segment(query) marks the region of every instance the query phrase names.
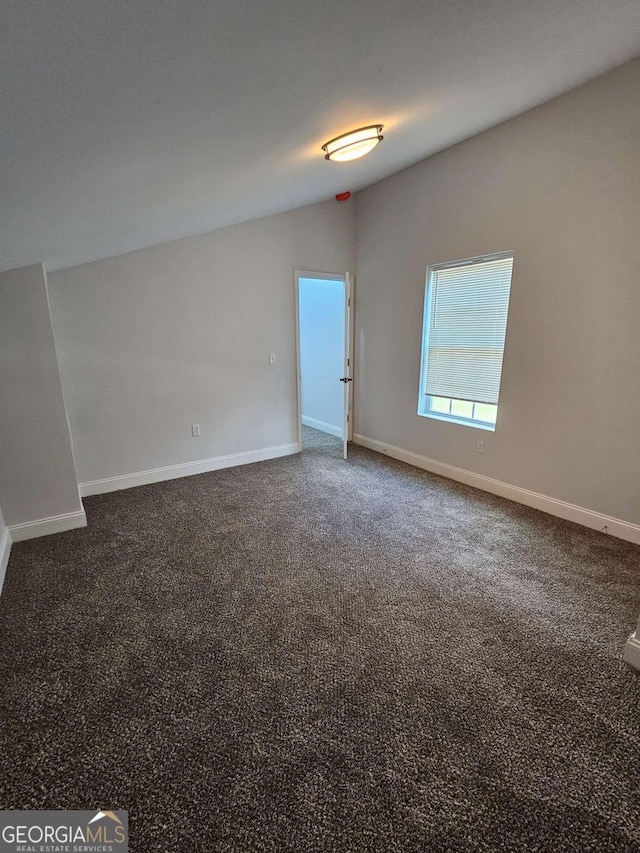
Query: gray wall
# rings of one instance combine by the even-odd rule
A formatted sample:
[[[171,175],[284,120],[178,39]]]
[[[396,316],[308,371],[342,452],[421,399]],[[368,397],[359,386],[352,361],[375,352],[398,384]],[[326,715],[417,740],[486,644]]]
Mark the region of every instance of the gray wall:
[[[640,350],[640,157],[639,60],[366,189],[357,196],[356,433],[465,469],[635,523],[640,523],[640,456],[638,449]],[[511,248],[516,252],[497,429],[495,434],[417,416],[417,404],[425,266]],[[477,437],[486,441],[485,455],[475,453]]]
[[[41,264],[0,273],[0,435],[0,499],[5,521],[8,526],[75,512],[82,510],[78,493],[68,425],[63,399],[49,311],[46,279]]]
[[[331,201],[102,261],[55,273],[50,278],[51,307],[66,403],[70,421],[79,480],[83,482],[297,442],[294,268],[337,273],[354,267],[354,206]],[[191,423],[201,424],[201,437],[192,438]],[[277,364],[269,365],[269,353],[276,353]]]

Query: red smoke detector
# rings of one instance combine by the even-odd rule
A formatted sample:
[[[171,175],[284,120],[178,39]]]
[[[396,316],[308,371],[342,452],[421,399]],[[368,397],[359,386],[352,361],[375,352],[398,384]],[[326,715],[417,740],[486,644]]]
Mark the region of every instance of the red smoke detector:
[[[336,194],[335,199],[336,197],[336,201],[341,202],[347,201],[350,197],[351,195],[350,191],[346,191],[338,194]]]

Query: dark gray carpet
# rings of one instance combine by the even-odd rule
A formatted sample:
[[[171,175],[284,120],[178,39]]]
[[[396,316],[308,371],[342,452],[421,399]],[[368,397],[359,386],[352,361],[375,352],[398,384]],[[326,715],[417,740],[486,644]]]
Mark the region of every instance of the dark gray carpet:
[[[86,499],[89,528],[14,545],[0,606],[1,685],[0,802],[3,807],[128,809],[133,851],[234,852],[377,851],[640,851],[640,679],[620,660],[624,642],[640,609],[640,549],[358,449],[343,463],[335,440],[322,437],[302,455]]]

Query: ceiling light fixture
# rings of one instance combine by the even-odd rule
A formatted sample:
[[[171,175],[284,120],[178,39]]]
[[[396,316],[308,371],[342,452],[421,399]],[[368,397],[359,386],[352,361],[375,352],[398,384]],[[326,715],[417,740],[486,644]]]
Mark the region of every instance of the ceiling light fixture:
[[[322,148],[325,152],[325,159],[335,161],[343,162],[357,159],[367,154],[383,140],[382,131],[383,125],[378,124],[357,129],[341,135],[323,144]]]

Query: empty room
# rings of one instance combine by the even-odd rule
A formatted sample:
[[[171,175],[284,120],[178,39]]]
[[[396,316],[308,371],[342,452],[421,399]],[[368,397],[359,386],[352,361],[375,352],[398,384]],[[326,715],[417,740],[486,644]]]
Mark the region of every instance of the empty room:
[[[461,851],[637,853],[640,849],[640,622],[640,4],[631,0],[404,0],[339,3],[329,0],[0,0],[0,851],[46,853],[432,853]]]

